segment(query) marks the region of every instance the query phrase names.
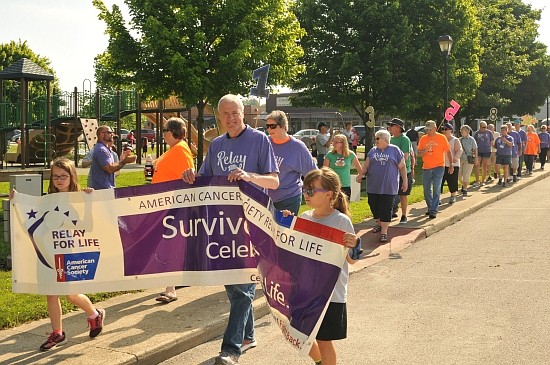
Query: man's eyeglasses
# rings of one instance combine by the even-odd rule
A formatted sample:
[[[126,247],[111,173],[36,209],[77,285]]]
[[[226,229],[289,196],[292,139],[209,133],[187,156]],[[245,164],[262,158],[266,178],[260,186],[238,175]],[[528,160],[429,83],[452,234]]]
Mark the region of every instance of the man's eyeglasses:
[[[315,189],[309,188],[307,189],[303,189],[303,193],[308,196],[311,197],[312,197],[318,192],[327,192],[330,190],[324,189]]]
[[[270,129],[274,129],[279,125],[275,124],[266,124],[266,128]]]
[[[161,130],[163,131],[163,133],[171,131],[172,130],[166,129]]]
[[[112,131],[104,131],[101,133],[114,134],[114,132]]]
[[[60,180],[65,181],[68,177],[69,179],[69,175],[52,175],[52,180]]]

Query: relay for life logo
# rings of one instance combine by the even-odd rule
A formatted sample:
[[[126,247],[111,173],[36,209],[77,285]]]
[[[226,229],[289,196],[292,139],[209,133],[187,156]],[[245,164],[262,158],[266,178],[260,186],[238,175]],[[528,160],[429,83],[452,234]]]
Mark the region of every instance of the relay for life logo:
[[[25,226],[38,258],[43,265],[55,271],[57,282],[88,280],[94,279],[100,255],[99,248],[99,240],[88,235],[86,226],[91,226],[91,218],[86,222],[80,220],[76,211],[69,204],[57,204],[42,211],[31,208],[26,214]]]

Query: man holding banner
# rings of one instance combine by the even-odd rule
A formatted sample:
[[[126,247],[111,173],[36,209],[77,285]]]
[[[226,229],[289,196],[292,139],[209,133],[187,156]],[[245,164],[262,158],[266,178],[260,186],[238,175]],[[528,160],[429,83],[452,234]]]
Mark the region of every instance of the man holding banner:
[[[227,133],[214,139],[210,145],[204,162],[197,175],[207,176],[227,176],[229,181],[243,180],[251,183],[260,189],[277,189],[279,184],[278,169],[272,147],[266,135],[244,124],[244,107],[242,102],[236,95],[228,94],[221,98],[218,104],[219,118]],[[221,348],[220,356],[216,360],[216,364],[237,364],[240,356],[243,351],[256,346],[256,342],[254,338],[254,320],[252,303],[255,295],[256,283],[225,286],[230,303],[230,313]],[[190,184],[194,183],[197,173],[192,169],[187,169],[182,175],[183,180]]]

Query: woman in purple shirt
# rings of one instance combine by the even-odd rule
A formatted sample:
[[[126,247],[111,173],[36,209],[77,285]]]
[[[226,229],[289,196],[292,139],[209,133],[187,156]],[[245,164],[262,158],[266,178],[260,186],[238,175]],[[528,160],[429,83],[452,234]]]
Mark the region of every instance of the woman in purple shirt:
[[[540,129],[540,133],[538,134],[540,141],[540,147],[541,151],[539,154],[539,160],[541,164],[541,170],[544,170],[544,168],[547,158],[548,153],[550,146],[550,133],[547,132],[547,127],[546,125],[542,125]]]
[[[266,117],[266,126],[279,170],[279,188],[268,190],[268,194],[274,203],[275,210],[288,210],[297,216],[302,200],[302,177],[312,170],[316,170],[317,166],[311,154],[303,142],[287,134],[288,126],[288,120],[285,113],[279,110],[274,110]]]
[[[399,186],[399,176],[401,176],[402,182],[402,190],[406,192],[408,185],[406,168],[403,152],[396,146],[390,144],[391,134],[386,130],[379,130],[375,135],[375,145],[368,153],[361,172],[357,178],[357,182],[361,182],[362,176],[367,175],[367,186],[368,202],[377,225],[371,231],[375,233],[381,232],[380,242],[387,242],[389,237],[387,237],[389,225],[391,221],[393,202],[394,196],[397,195]]]

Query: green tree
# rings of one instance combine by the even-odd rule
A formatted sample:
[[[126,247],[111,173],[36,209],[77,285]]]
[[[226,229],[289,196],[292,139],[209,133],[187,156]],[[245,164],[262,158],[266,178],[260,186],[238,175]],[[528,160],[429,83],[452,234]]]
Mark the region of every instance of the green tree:
[[[293,101],[294,105],[320,106],[327,105],[355,111],[365,124],[369,118],[366,107],[372,104],[377,112],[395,112],[395,101],[402,93],[404,85],[401,81],[406,71],[404,67],[406,62],[407,46],[411,31],[406,18],[400,10],[399,1],[366,0],[352,1],[328,0],[303,0],[298,2],[296,9],[297,16],[306,32],[306,36],[302,40],[304,51],[302,62],[307,65],[306,72],[294,83],[293,88],[304,90]],[[366,143],[371,141],[372,129],[367,127]]]
[[[481,82],[481,75],[479,67],[480,41],[480,33],[481,24],[476,16],[477,10],[472,0],[458,0],[441,2],[436,0],[400,0],[401,5],[412,28],[412,35],[410,39],[409,48],[413,59],[407,64],[406,80],[407,88],[403,97],[405,109],[401,112],[405,117],[415,120],[421,120],[432,119],[441,120],[448,105],[443,105],[444,93],[444,61],[437,40],[441,35],[450,35],[454,42],[448,62],[449,100],[455,100],[464,106],[473,98]]]
[[[538,26],[536,22],[540,19],[540,11],[532,9],[530,5],[524,3],[520,0],[476,0],[476,6],[479,10],[479,18],[483,25],[480,31],[482,46],[482,51],[480,59],[480,67],[483,79],[474,99],[466,106],[468,117],[484,117],[488,115],[490,108],[495,107],[499,110],[499,115],[506,115],[519,114],[526,112],[534,112],[536,108],[542,104],[546,95],[545,90],[550,82],[544,69],[550,66],[543,66],[543,59],[546,52],[546,47],[536,41]]]
[[[443,62],[437,42],[438,35],[451,34],[459,46],[450,63],[451,96],[461,102],[471,99],[481,79],[475,54],[478,47],[478,39],[475,35],[478,26],[470,0],[461,0],[443,3],[433,0],[358,0],[302,0],[297,3],[297,15],[307,34],[302,41],[304,49],[303,63],[307,65],[307,70],[293,86],[304,90],[295,102],[304,105],[329,105],[354,110],[366,124],[369,117],[364,108],[371,104],[377,113],[397,115],[415,120],[437,117],[437,105],[441,106],[443,97]],[[371,140],[372,129],[367,128],[367,142]],[[457,15],[449,17],[449,13]]]
[[[55,76],[55,72],[51,66],[50,67],[51,61],[47,58],[36,54],[28,45],[26,41],[11,41],[7,43],[0,44],[0,70],[1,70],[13,64],[23,58],[27,58],[50,73]],[[18,82],[10,80],[5,80],[4,83],[5,95],[0,96],[9,102],[13,103],[17,103],[19,99],[19,89]],[[38,96],[44,96],[46,93],[43,85],[31,83],[29,89],[30,98],[32,99]],[[53,88],[59,89],[59,84],[56,77],[52,83]]]
[[[96,58],[96,78],[100,85],[115,87],[131,84],[136,86],[145,96],[156,98],[163,98],[173,94],[188,105],[195,105],[198,110],[197,127],[201,136],[204,107],[209,103],[215,104],[225,93],[247,94],[254,83],[251,76],[253,70],[265,64],[270,64],[269,80],[272,85],[286,84],[303,69],[296,62],[303,52],[297,41],[303,33],[286,0],[235,0],[223,2],[215,0],[126,0],[132,19],[127,27],[118,6],[114,5],[110,12],[100,0],[94,0],[93,4],[100,11],[99,18],[106,22],[109,41],[108,49]],[[202,158],[202,139],[199,139],[199,164]]]

